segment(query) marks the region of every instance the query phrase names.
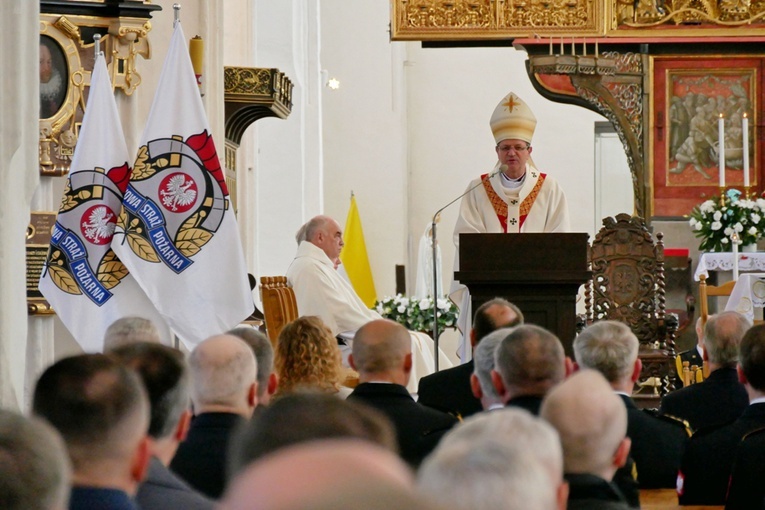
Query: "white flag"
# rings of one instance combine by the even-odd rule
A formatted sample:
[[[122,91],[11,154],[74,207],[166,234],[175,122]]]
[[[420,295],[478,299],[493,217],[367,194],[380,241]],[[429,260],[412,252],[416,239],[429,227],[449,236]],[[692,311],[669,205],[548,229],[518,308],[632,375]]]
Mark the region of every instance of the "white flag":
[[[169,333],[162,318],[111,248],[110,244],[130,173],[127,148],[103,55],[99,55],[94,64],[88,101],[78,141],[70,167],[70,173],[52,235],[51,245],[45,267],[41,276],[39,288],[73,336],[86,352],[102,352],[105,329],[115,320],[125,316],[140,316],[152,321],[165,336],[164,341],[170,343]]]
[[[236,221],[203,106],[181,25],[177,23],[163,67],[158,86],[124,199],[112,246],[154,304],[187,347],[192,348],[206,337],[226,331],[248,317],[254,307]]]

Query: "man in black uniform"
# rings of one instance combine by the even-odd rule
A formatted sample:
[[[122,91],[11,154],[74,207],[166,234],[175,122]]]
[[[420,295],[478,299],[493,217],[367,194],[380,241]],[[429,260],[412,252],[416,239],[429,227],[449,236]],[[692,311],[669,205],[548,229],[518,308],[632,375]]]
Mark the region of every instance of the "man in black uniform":
[[[565,356],[563,345],[554,334],[538,326],[532,325],[523,325],[512,329],[508,335],[500,342],[495,352],[495,367],[492,373],[492,378],[496,392],[501,398],[506,407],[519,407],[528,411],[534,415],[538,415],[542,400],[552,387],[560,383],[571,370],[571,362]]]
[[[758,325],[749,329],[740,342],[738,376],[745,388],[749,397],[750,404],[738,419],[727,425],[709,428],[698,432],[692,437],[682,461],[681,471],[678,475],[677,486],[680,505],[721,505],[725,503],[731,473],[737,448],[744,437],[749,433],[765,427],[765,325]]]
[[[679,421],[653,415],[648,412],[637,408],[631,398],[632,391],[642,369],[642,363],[638,357],[639,341],[626,324],[614,321],[600,321],[588,327],[575,339],[573,344],[576,362],[579,367],[595,369],[605,376],[612,388],[621,398],[627,410],[628,416],[628,427],[627,434],[633,443],[629,454],[635,461],[638,483],[641,488],[670,488],[675,487],[677,472],[690,431]]]
[[[683,366],[685,362],[688,362],[689,371],[694,366],[698,368],[696,375],[696,382],[701,382],[703,379],[703,361],[704,339],[704,329],[701,317],[696,320],[695,330],[697,335],[697,344],[692,348],[678,354],[675,359],[678,376],[676,387],[679,388],[683,386]]]
[[[704,337],[704,356],[708,363],[710,372],[708,378],[704,381],[670,393],[663,397],[660,408],[660,413],[673,416],[687,421],[694,430],[730,422],[740,416],[748,405],[749,401],[745,388],[739,381],[736,372],[739,345],[744,335],[751,325],[747,318],[734,311],[728,311],[710,317],[706,325]]]

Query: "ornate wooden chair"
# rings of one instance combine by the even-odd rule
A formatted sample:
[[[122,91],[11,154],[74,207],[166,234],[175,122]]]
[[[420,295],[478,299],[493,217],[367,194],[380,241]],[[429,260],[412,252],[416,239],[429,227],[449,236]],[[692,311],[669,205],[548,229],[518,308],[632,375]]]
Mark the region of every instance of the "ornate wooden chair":
[[[286,276],[266,276],[261,278],[261,297],[265,319],[266,331],[269,339],[275,349],[277,340],[282,328],[288,323],[298,318],[298,313],[295,295],[293,289],[288,285]]]
[[[641,405],[657,404],[661,396],[674,389],[676,376],[675,363],[675,336],[677,329],[677,316],[665,312],[665,281],[662,233],[657,233],[655,243],[642,218],[619,213],[616,218],[608,217],[603,220],[603,225],[589,248],[589,260],[593,275],[585,290],[586,325],[601,320],[615,320],[627,324],[636,335],[640,343],[639,356],[643,364],[643,369],[635,397]]]

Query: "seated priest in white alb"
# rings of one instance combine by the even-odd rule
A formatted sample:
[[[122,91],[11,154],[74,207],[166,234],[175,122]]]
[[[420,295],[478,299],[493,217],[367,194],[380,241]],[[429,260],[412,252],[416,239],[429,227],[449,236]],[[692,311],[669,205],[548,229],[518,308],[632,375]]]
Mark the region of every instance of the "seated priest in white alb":
[[[494,136],[497,161],[492,171],[470,182],[461,203],[459,215],[454,232],[454,243],[457,248],[454,267],[455,271],[459,271],[459,235],[463,233],[484,233],[569,232],[569,216],[565,194],[556,180],[551,176],[537,169],[531,158],[533,136],[537,121],[527,104],[515,94],[511,92],[500,101],[490,119],[490,127]],[[465,334],[470,331],[470,320],[472,313],[468,289],[457,281],[453,281],[449,296],[460,309],[459,329]],[[459,354],[463,363],[470,359],[470,342],[464,342],[464,335]]]
[[[337,260],[343,247],[342,232],[338,223],[328,216],[317,216],[304,225],[298,233],[299,247],[295,258],[287,271],[287,278],[295,293],[298,311],[301,316],[319,316],[341,343],[345,365],[354,334],[362,326],[371,321],[383,318],[377,312],[366,307],[348,281],[341,277],[336,270],[333,261]],[[433,341],[429,336],[422,333],[411,332],[413,366],[408,388],[410,392],[416,392],[419,378],[434,372]],[[440,351],[439,368],[447,368],[453,366],[447,357]]]

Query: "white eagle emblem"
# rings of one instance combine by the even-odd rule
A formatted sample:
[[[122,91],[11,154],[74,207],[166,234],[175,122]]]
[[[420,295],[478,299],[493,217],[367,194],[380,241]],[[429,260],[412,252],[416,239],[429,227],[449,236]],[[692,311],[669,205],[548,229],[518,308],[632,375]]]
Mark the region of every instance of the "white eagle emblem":
[[[101,206],[92,209],[86,221],[82,222],[83,233],[87,239],[99,244],[110,239],[113,235],[115,228],[114,215],[106,206]]]
[[[184,207],[193,204],[198,193],[195,189],[191,189],[195,184],[192,179],[188,179],[182,174],[178,174],[171,177],[167,182],[165,189],[159,191],[162,198],[163,205],[172,211],[178,211],[179,206]]]

